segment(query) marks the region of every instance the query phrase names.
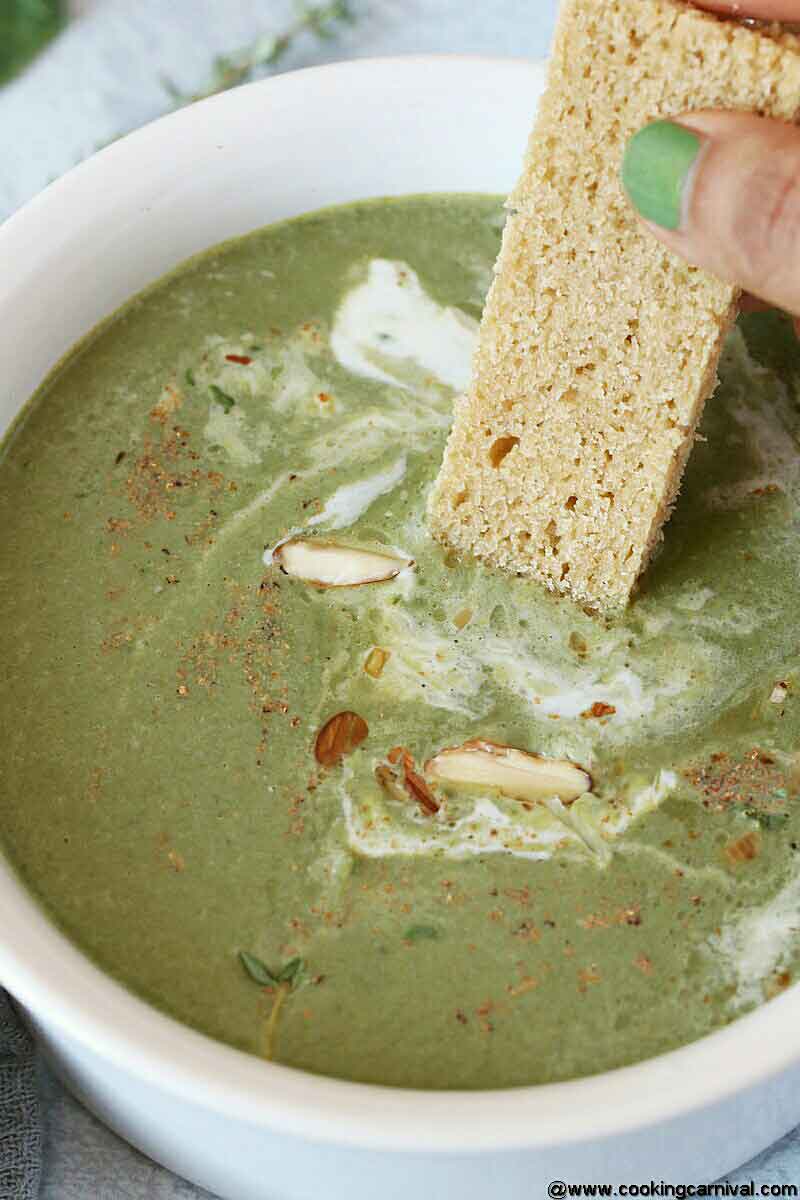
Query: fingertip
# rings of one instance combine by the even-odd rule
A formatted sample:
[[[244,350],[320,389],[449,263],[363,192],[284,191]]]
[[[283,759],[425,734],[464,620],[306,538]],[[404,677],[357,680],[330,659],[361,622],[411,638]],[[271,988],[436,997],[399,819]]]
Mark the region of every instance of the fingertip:
[[[692,0],[695,6],[704,10],[739,19],[755,18],[768,21],[793,22],[800,20],[800,3],[794,0],[726,0]]]
[[[693,162],[683,164],[685,173],[680,184],[681,216],[677,225],[668,226],[655,209],[645,215],[661,224],[660,239],[695,265],[703,267],[717,277],[792,312],[800,312],[800,130],[792,124],[748,113],[702,111],[677,117],[674,123],[695,133],[700,148]],[[659,179],[666,165],[653,170],[650,179]]]
[[[697,132],[674,120],[660,120],[647,125],[632,136],[627,144],[621,170],[622,183],[629,198],[640,216],[647,222],[669,232],[677,231],[682,224],[685,198],[691,173],[702,147],[702,139]]]

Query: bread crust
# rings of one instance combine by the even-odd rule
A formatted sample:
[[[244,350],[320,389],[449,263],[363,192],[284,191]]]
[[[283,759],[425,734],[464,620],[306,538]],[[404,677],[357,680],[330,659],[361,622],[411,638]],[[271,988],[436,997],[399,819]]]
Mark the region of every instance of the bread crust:
[[[601,612],[623,608],[656,547],[675,501],[705,403],[716,386],[716,367],[740,297],[737,289],[686,263],[656,242],[638,222],[620,184],[620,167],[628,138],[649,121],[716,106],[796,121],[800,112],[800,37],[714,18],[676,0],[563,0],[546,90],[528,146],[523,172],[511,196],[499,260],[484,312],[469,394],[458,399],[443,465],[428,502],[433,536],[502,570],[535,577],[551,588]]]

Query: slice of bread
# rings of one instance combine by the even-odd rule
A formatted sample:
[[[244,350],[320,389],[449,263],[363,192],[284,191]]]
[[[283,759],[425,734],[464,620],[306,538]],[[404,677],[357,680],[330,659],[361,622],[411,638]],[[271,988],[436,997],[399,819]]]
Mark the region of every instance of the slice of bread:
[[[626,604],[659,539],[678,491],[704,403],[716,385],[716,369],[722,343],[734,319],[738,290],[677,259],[639,225],[620,184],[620,166],[628,137],[651,120],[707,107],[747,110],[794,120],[800,111],[800,38],[711,17],[676,0],[563,0],[547,88],[527,152],[522,177],[511,197],[502,247],[483,318],[470,393],[456,402],[454,426],[428,508],[434,537],[502,569],[536,577],[588,607],[610,612]]]

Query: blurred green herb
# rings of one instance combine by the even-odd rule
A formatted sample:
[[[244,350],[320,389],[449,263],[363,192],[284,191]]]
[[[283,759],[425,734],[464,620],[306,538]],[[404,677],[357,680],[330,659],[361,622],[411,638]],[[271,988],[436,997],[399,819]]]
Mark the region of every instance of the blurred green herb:
[[[302,5],[295,20],[281,35],[263,34],[248,45],[231,54],[218,56],[214,61],[212,75],[206,86],[196,93],[184,94],[169,78],[162,81],[177,108],[231,89],[255,78],[262,72],[278,65],[301,35],[309,34],[323,40],[329,40],[336,35],[338,26],[344,23],[354,23],[355,17],[349,0],[331,0],[327,3]]]
[[[211,393],[213,400],[222,406],[226,414],[230,413],[236,403],[235,399],[225,392],[215,384],[211,384],[209,389]]]
[[[0,83],[4,82],[24,66],[61,28],[65,20],[65,0],[0,0]]]
[[[423,925],[415,925],[408,928],[403,935],[404,940],[414,942],[425,940],[436,940],[439,936],[439,929],[433,926]]]
[[[746,812],[747,817],[757,822],[764,830],[773,830],[782,828],[788,822],[788,813],[784,812],[767,812],[749,808]]]

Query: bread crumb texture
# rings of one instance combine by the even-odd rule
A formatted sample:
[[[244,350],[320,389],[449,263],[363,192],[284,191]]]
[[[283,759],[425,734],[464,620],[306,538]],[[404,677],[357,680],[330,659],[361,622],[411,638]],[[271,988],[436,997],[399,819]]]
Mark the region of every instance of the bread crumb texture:
[[[735,315],[738,290],[669,253],[640,227],[622,190],[620,169],[627,138],[649,121],[716,105],[796,120],[800,107],[800,38],[710,17],[676,0],[563,0],[547,88],[528,147],[522,176],[511,196],[501,251],[485,309],[470,391],[455,403],[454,425],[429,505],[430,527],[436,538],[502,569],[535,577],[587,606],[606,612],[625,606],[657,543],[675,500],[705,401],[715,388],[718,357]]]

